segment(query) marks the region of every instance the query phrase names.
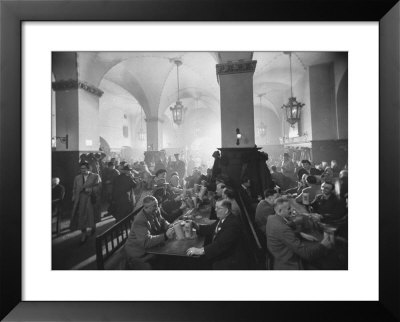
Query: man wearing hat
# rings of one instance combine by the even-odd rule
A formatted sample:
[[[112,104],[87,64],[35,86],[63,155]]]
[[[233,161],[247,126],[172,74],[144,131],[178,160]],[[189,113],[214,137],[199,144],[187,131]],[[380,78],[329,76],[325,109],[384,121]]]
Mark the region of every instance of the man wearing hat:
[[[134,189],[137,184],[132,173],[137,171],[132,169],[130,165],[125,164],[120,171],[120,176],[116,177],[113,184],[112,195],[113,204],[114,208],[113,211],[113,215],[118,222],[125,217],[131,212],[133,211],[135,204],[135,200]]]

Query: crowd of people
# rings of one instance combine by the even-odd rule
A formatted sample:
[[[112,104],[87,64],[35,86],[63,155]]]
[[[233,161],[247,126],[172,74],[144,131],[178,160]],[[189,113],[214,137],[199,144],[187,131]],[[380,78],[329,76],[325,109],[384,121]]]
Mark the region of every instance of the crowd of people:
[[[203,170],[192,166],[190,174],[185,163],[179,159],[179,154],[174,155],[175,161],[151,171],[145,162],[136,162],[131,165],[123,161],[110,160],[104,169],[83,159],[80,164],[80,174],[75,177],[73,191],[74,205],[71,220],[71,229],[80,229],[82,233],[81,244],[86,241],[88,227],[93,235],[99,216],[99,206],[102,199],[109,203],[108,212],[119,221],[132,212],[135,205],[135,189],[147,190],[149,194],[143,198],[143,207],[135,217],[124,248],[127,269],[151,269],[157,267],[157,256],[148,254],[146,250],[176,237],[172,226],[175,221],[183,218],[187,210],[208,207],[210,220],[216,220],[211,224],[201,225],[189,219],[191,225],[199,234],[207,237],[203,248],[190,247],[187,251],[187,256],[203,256],[213,269],[252,269],[250,255],[252,251],[246,235],[245,220],[250,221],[265,252],[266,269],[303,269],[313,267],[310,263],[328,258],[335,246],[335,237],[331,234],[325,233],[318,242],[308,243],[300,236],[295,221],[299,219],[297,206],[303,207],[309,221],[335,228],[335,236],[347,241],[347,202],[348,196],[347,185],[348,171],[346,166],[339,170],[336,160],[331,162],[330,168],[326,161],[315,167],[309,159],[295,162],[285,153],[280,164],[270,166],[272,186],[264,191],[264,196],[254,195],[251,188],[252,180],[243,175],[240,186],[234,186],[230,178],[212,169]],[[346,266],[344,259],[336,267],[342,268]],[[102,163],[99,156],[97,162]],[[248,212],[247,218],[243,212]]]

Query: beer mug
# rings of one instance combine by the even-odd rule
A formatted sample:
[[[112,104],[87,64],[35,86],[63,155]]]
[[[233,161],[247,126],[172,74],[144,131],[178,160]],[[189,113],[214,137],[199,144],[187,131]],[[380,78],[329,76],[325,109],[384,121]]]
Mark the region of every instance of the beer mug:
[[[186,221],[184,227],[184,232],[185,238],[190,239],[192,238],[192,222],[190,221]]]
[[[302,197],[302,201],[303,205],[308,205],[310,204],[309,199],[309,193],[304,193],[303,191]]]
[[[194,203],[194,208],[197,208],[197,197],[192,197],[193,205]]]
[[[179,220],[178,222],[176,222],[173,226],[176,236],[177,240],[181,240],[186,238],[185,237],[184,232],[182,228],[181,223]]]

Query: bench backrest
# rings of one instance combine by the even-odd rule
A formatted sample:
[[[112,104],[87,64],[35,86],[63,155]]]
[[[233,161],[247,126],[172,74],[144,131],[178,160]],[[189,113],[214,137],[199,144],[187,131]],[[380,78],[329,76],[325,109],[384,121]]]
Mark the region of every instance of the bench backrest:
[[[107,260],[119,249],[124,245],[129,235],[133,220],[137,213],[141,211],[142,206],[134,211],[105,231],[101,234],[96,237],[96,256],[97,268],[100,270],[104,270],[104,265]]]
[[[255,268],[260,269],[265,269],[266,250],[263,246],[260,240],[253,222],[251,218],[250,212],[253,210],[247,208],[242,196],[240,192],[238,192],[236,200],[241,210],[241,219],[245,229],[245,235],[248,244],[249,250],[252,254],[252,259],[254,262]]]

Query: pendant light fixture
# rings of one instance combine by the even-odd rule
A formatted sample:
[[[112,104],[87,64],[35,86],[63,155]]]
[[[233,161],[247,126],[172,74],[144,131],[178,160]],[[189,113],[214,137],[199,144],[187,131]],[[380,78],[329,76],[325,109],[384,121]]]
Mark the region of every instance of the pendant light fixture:
[[[257,129],[258,135],[262,137],[264,137],[266,134],[266,127],[263,121],[262,104],[262,97],[266,94],[264,93],[258,95],[260,102],[260,109],[261,121],[258,126]]]
[[[283,105],[282,108],[285,109],[286,113],[286,121],[292,126],[290,127],[294,127],[295,123],[299,122],[300,120],[301,109],[305,104],[302,103],[297,101],[295,96],[293,96],[292,75],[292,69],[291,52],[285,52],[283,53],[289,55],[290,69],[290,83],[291,95],[288,100],[288,103]]]
[[[180,125],[183,121],[183,114],[186,109],[180,100],[180,95],[179,97],[180,92],[179,83],[179,66],[182,65],[182,61],[178,59],[175,59],[174,62],[176,64],[177,70],[177,100],[174,106],[175,107],[170,107],[170,109],[172,113],[173,118],[173,122],[178,125]]]

